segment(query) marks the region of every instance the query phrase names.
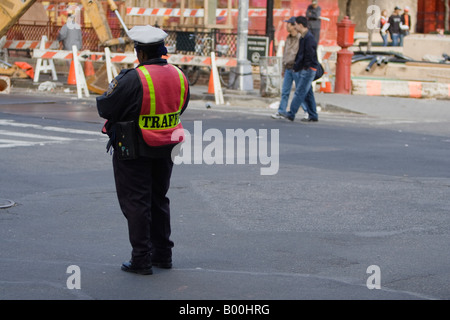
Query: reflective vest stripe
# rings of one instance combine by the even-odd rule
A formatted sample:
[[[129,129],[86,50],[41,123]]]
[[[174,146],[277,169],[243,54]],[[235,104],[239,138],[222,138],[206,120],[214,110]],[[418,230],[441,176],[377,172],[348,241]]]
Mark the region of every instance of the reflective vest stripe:
[[[174,67],[177,71],[179,75],[180,83],[181,87],[180,100],[179,111],[181,111],[185,101],[184,100],[185,94],[185,90],[186,90],[184,81],[183,76],[183,75],[180,69],[176,67]]]
[[[147,69],[143,66],[139,67],[139,68],[142,72],[147,80],[149,97],[150,103],[150,115],[155,115],[156,111],[155,92],[153,82],[151,77]]]

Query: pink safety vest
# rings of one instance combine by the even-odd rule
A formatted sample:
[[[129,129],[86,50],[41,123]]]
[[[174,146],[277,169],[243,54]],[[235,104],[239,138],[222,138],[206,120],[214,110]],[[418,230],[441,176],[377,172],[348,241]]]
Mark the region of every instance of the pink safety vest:
[[[180,118],[180,114],[187,98],[188,86],[188,82],[182,71],[171,64],[161,65],[152,64],[138,67],[137,70],[143,89],[143,94],[142,105],[139,120],[139,127],[142,133],[143,138],[147,145],[155,147],[174,144],[184,141],[184,133]]]

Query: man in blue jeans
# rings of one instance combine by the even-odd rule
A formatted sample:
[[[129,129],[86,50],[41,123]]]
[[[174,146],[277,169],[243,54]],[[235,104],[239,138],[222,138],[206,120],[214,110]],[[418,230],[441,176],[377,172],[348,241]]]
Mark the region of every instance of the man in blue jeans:
[[[286,118],[291,121],[294,121],[297,112],[303,103],[308,113],[308,118],[301,119],[301,121],[308,122],[318,122],[318,115],[316,109],[316,105],[312,83],[314,80],[319,63],[317,57],[317,44],[313,34],[309,31],[307,26],[308,22],[307,18],[303,16],[296,17],[296,29],[300,32],[301,36],[299,44],[299,50],[297,54],[294,66],[294,71],[298,73],[298,83],[290,107],[290,111],[286,114]]]
[[[298,74],[293,69],[295,62],[296,56],[298,52],[299,46],[300,34],[295,27],[296,23],[296,17],[292,17],[284,22],[287,22],[286,28],[289,34],[286,39],[283,54],[282,66],[283,70],[283,83],[281,95],[281,100],[279,105],[278,112],[271,116],[274,119],[282,119],[286,117],[286,111],[293,83],[297,86],[298,80]]]
[[[400,44],[400,39],[401,27],[402,19],[400,15],[401,9],[400,7],[396,6],[394,10],[394,13],[390,16],[388,21],[389,25],[389,29],[388,29],[391,36],[392,42],[392,46],[399,46]]]

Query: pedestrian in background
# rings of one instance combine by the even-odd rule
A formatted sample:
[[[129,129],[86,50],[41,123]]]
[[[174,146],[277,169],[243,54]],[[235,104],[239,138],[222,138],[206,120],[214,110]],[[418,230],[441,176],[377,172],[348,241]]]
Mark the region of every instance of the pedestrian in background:
[[[82,34],[81,27],[76,21],[76,15],[75,17],[76,9],[68,9],[68,17],[65,25],[64,24],[59,32],[57,39],[60,43],[60,47],[62,47],[62,50],[68,50],[72,51],[73,44],[77,47],[77,51],[82,49]]]
[[[401,8],[397,6],[396,6],[392,15],[390,16],[388,21],[389,25],[389,30],[388,28],[391,38],[392,42],[392,46],[399,46],[400,44],[400,39],[401,27],[400,29],[401,21],[401,15],[400,17]]]
[[[278,112],[271,117],[277,119],[281,119],[286,117],[286,111],[293,83],[297,86],[298,82],[298,74],[294,70],[295,59],[299,48],[300,34],[295,27],[296,23],[296,17],[292,17],[284,22],[288,23],[286,24],[286,28],[289,34],[286,39],[284,48],[282,61],[283,83],[281,95],[281,100],[279,105]]]
[[[402,15],[401,16],[401,29],[400,42],[400,46],[403,46],[404,40],[404,38],[410,34],[411,26],[411,17],[409,14],[410,9],[408,8],[410,7],[406,6]]]
[[[174,244],[171,238],[170,207],[167,195],[169,188],[173,165],[172,156],[172,149],[185,138],[180,118],[188,104],[190,95],[188,81],[180,69],[168,63],[162,56],[168,54],[164,43],[167,33],[160,29],[148,25],[133,27],[127,34],[135,43],[135,49],[140,64],[134,69],[123,70],[110,84],[107,92],[97,98],[97,108],[100,116],[108,120],[103,130],[110,138],[110,143],[114,148],[113,165],[116,190],[120,206],[128,224],[129,241],[132,247],[131,260],[123,263],[121,267],[123,271],[141,274],[152,274],[152,266],[168,269],[172,267],[172,249]]]
[[[306,17],[308,20],[308,28],[312,34],[313,34],[316,41],[317,45],[319,45],[321,28],[321,8],[318,4],[318,0],[312,0],[312,2],[308,7],[306,13]]]
[[[290,121],[294,121],[297,112],[301,105],[304,104],[308,113],[308,118],[301,119],[301,121],[310,122],[318,122],[318,115],[316,109],[316,105],[313,88],[312,84],[315,78],[316,72],[319,65],[317,54],[317,43],[313,35],[308,28],[308,22],[307,18],[303,16],[296,17],[296,28],[301,35],[299,46],[299,50],[297,54],[294,66],[294,71],[298,73],[298,83],[292,100],[290,106],[290,110],[285,117]]]
[[[382,9],[380,20],[380,34],[382,38],[383,42],[383,47],[386,47],[388,44],[388,36],[387,32],[388,26],[388,19],[389,21],[388,13],[386,9],[384,9],[383,11]]]

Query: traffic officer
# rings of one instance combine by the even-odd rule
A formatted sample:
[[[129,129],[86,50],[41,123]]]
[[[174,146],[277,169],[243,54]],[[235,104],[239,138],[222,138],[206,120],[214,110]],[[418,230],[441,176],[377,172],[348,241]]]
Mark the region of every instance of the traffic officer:
[[[116,190],[120,206],[128,225],[129,240],[132,248],[131,260],[122,263],[121,270],[141,274],[152,274],[152,266],[164,268],[172,268],[172,249],[174,244],[170,239],[171,232],[169,200],[167,196],[173,165],[171,154],[174,147],[185,139],[180,117],[188,105],[190,95],[188,81],[180,69],[168,63],[163,57],[167,52],[164,41],[168,34],[160,29],[148,25],[133,27],[127,35],[134,41],[136,54],[140,63],[135,69],[125,69],[110,83],[107,91],[96,99],[98,112],[101,117],[107,119],[103,130],[110,138],[107,149],[112,145],[114,149],[113,165]]]

